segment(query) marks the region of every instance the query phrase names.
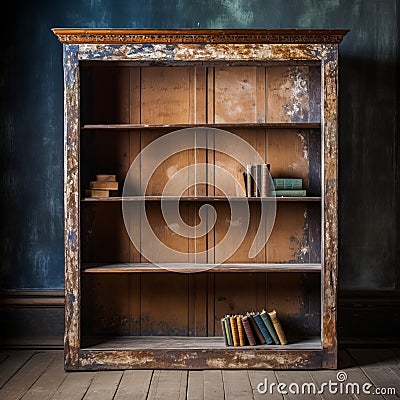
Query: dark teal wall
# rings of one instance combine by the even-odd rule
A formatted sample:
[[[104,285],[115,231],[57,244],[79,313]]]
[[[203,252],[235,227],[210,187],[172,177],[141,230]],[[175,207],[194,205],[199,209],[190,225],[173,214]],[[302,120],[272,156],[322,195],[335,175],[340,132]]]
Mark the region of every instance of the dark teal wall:
[[[15,11],[7,15],[2,27],[3,34],[0,84],[1,142],[1,215],[0,230],[1,240],[0,277],[2,286],[8,288],[42,288],[55,289],[63,287],[63,99],[62,46],[50,30],[54,27],[211,28],[343,28],[350,29],[340,48],[340,120],[339,141],[340,289],[399,289],[400,239],[400,196],[399,59],[399,0],[202,0],[146,0],[118,1],[114,0],[34,1],[22,0]]]

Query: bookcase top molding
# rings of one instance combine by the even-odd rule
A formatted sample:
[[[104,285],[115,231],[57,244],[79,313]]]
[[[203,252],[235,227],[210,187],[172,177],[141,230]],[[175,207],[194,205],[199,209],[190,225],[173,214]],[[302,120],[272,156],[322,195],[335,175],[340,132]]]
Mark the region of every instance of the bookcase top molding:
[[[246,43],[269,44],[277,44],[296,43],[300,44],[315,43],[325,43],[336,44],[340,43],[349,30],[342,29],[331,30],[323,29],[201,29],[176,29],[172,30],[158,29],[87,29],[53,28],[53,32],[63,44],[141,44],[149,43],[164,44],[199,44],[203,43],[224,44]]]

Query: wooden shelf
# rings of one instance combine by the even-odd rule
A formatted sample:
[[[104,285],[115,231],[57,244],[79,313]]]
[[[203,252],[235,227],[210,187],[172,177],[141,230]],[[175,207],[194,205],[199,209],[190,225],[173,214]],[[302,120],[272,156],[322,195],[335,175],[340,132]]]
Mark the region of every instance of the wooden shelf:
[[[86,370],[93,370],[114,369],[117,362],[120,369],[137,368],[135,369],[158,368],[189,369],[213,369],[224,368],[235,369],[258,368],[266,369],[275,368],[303,368],[312,369],[321,368],[321,360],[323,353],[320,336],[293,340],[287,345],[266,345],[235,347],[231,346],[225,346],[223,337],[136,336],[118,337],[105,339],[94,338],[90,346],[86,346],[80,349],[80,366]]]
[[[321,123],[235,123],[233,124],[86,124],[81,127],[81,131],[106,130],[147,130],[170,129],[199,128],[217,128],[221,129],[230,128],[256,128],[279,129],[321,129]]]
[[[240,201],[247,201],[256,202],[265,201],[269,202],[273,201],[284,202],[320,202],[322,198],[317,196],[305,197],[255,197],[233,196],[228,197],[222,196],[150,196],[134,196],[132,197],[105,197],[83,198],[81,202],[111,202],[134,201],[177,201],[200,202],[217,202]]]
[[[187,349],[210,350],[214,349],[235,350],[247,350],[251,349],[258,350],[270,350],[274,349],[287,350],[302,350],[307,349],[318,350],[322,349],[321,343],[321,339],[318,337],[300,338],[292,341],[286,345],[268,345],[246,346],[237,347],[229,346],[225,346],[223,337],[197,337],[175,336],[121,336],[110,338],[92,338],[87,341],[95,344],[93,344],[84,348],[84,350],[88,349],[95,350],[112,350],[119,349],[123,350],[142,349],[163,349],[167,350],[180,349]]]
[[[160,263],[156,265],[149,263],[117,263],[115,264],[103,265],[83,264],[83,271],[86,273],[158,273],[175,271],[178,272],[189,273],[194,271],[217,272],[319,272],[322,268],[321,264],[278,263],[263,264],[259,263],[246,263],[224,264],[179,263]]]

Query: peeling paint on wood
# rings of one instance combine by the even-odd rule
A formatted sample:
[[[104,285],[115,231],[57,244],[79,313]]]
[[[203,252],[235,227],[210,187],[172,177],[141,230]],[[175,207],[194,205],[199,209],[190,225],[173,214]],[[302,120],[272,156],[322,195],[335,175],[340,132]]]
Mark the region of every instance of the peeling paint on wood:
[[[123,369],[212,369],[245,369],[249,368],[258,369],[321,369],[322,350],[307,351],[287,350],[259,350],[248,348],[242,350],[223,348],[218,350],[214,349],[204,350],[167,350],[163,349],[143,350],[111,350],[107,351],[85,350],[80,350],[80,368],[86,370]]]
[[[65,292],[66,296],[65,311],[66,325],[64,341],[65,361],[69,369],[75,369],[78,365],[78,352],[80,345],[79,339],[80,317],[80,291],[79,240],[79,182],[78,178],[79,164],[79,76],[78,47],[74,45],[65,45],[64,50],[64,98],[65,120],[64,127],[65,131],[64,168],[65,192]]]
[[[148,31],[54,30],[64,45],[65,113],[65,284],[66,301],[65,364],[67,369],[166,368],[336,368],[337,350],[336,327],[337,258],[337,86],[338,44],[346,31],[291,31],[236,32],[230,31],[206,32]],[[298,83],[291,94],[296,100],[281,113],[289,118],[286,122],[297,122],[298,114],[294,107],[297,103],[308,110],[301,119],[309,121],[310,113],[321,122],[321,145],[323,157],[322,208],[323,227],[322,260],[323,267],[322,302],[322,350],[293,350],[227,349],[222,347],[210,350],[185,349],[181,350],[162,349],[81,350],[80,345],[80,249],[79,140],[80,130],[79,111],[79,62],[97,60],[138,62],[142,65],[155,63],[170,65],[223,62],[232,64],[247,62],[269,64],[286,61],[293,65],[305,61],[314,68],[312,73],[316,74],[321,67],[323,90],[321,99],[315,87],[311,89],[302,67],[294,66],[292,80]],[[303,237],[300,244],[300,262],[306,254],[309,259],[309,238]],[[304,158],[309,159],[307,148],[303,143]],[[320,107],[315,107],[316,102],[322,105],[322,117]],[[309,214],[307,210],[305,220],[308,225]]]
[[[125,29],[52,29],[62,43],[126,43],[130,44],[135,43],[182,43],[189,44],[198,43],[202,44],[207,43],[288,43],[339,43],[347,32],[346,30],[323,30],[289,29],[269,30],[253,29],[231,30],[197,30],[193,29],[189,30],[143,30]]]

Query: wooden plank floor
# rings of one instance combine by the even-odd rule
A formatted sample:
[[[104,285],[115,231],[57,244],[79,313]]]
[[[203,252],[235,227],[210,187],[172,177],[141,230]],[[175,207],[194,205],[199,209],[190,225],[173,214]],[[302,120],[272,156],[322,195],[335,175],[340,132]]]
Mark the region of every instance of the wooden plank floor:
[[[339,367],[338,371],[326,370],[311,371],[255,370],[216,370],[194,371],[170,370],[141,370],[82,372],[65,372],[63,368],[63,356],[61,351],[29,351],[7,350],[0,352],[0,399],[47,400],[54,399],[77,400],[81,399],[112,400],[178,400],[182,399],[197,400],[297,399],[324,399],[353,399],[357,400],[376,399],[400,399],[400,349],[357,349],[345,349],[339,352]]]

